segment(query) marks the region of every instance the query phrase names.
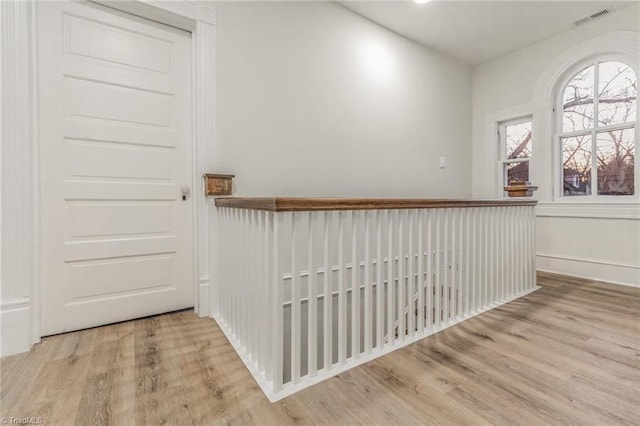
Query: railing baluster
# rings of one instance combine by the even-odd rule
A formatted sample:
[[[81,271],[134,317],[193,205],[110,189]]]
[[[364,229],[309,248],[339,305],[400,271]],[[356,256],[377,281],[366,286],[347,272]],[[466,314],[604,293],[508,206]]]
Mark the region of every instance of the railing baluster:
[[[331,212],[324,212],[323,256],[323,266],[324,270],[323,274],[324,294],[323,304],[324,340],[323,347],[324,351],[323,362],[323,367],[325,371],[331,370],[333,364],[332,345],[332,326],[332,267],[330,261],[330,242],[331,220],[332,216]]]
[[[511,250],[510,243],[510,235],[509,221],[510,207],[504,207],[504,216],[501,225],[504,231],[503,240],[504,247],[503,248],[503,258],[505,270],[504,269],[505,297],[511,297],[512,293],[511,285],[512,281],[510,273],[510,254]]]
[[[522,208],[523,220],[523,238],[522,242],[523,252],[523,273],[524,277],[523,281],[524,285],[524,291],[530,288],[529,278],[530,278],[529,274],[530,256],[528,241],[529,239],[529,217],[528,208]]]
[[[511,212],[511,245],[512,249],[511,256],[511,260],[513,263],[512,269],[513,279],[513,294],[517,294],[520,288],[520,284],[518,281],[518,249],[517,245],[518,235],[518,218],[517,216],[518,210],[514,208]]]
[[[257,307],[259,314],[257,320],[259,339],[258,370],[264,375],[266,369],[265,362],[267,356],[266,345],[268,332],[265,327],[265,322],[263,319],[268,318],[268,304],[266,296],[268,293],[268,287],[265,281],[268,280],[268,272],[266,255],[268,251],[266,240],[265,221],[266,212],[257,211],[258,230],[259,272],[256,283],[255,283],[258,288],[258,294]]]
[[[339,212],[338,215],[338,265],[338,283],[339,287],[338,300],[338,361],[341,366],[346,362],[347,344],[347,302],[346,279],[346,273],[344,247],[344,232],[345,212]]]
[[[503,224],[501,223],[502,211],[502,207],[495,207],[496,215],[495,220],[496,226],[495,230],[496,246],[496,253],[495,251],[496,261],[497,274],[496,291],[495,302],[500,303],[504,300],[503,281],[503,268],[504,268],[502,256],[502,242]]]
[[[256,279],[256,269],[258,265],[256,253],[255,224],[255,210],[247,210],[248,228],[248,233],[247,237],[249,257],[248,274],[249,278],[245,290],[245,296],[247,300],[248,309],[248,321],[247,321],[249,348],[251,361],[255,362],[257,354],[257,346],[256,342],[257,338],[257,329],[255,320],[256,316],[255,303],[255,293],[253,290]]]
[[[424,229],[423,225],[424,221],[424,212],[420,210],[417,210],[418,220],[418,254],[417,258],[418,262],[417,271],[417,294],[418,298],[417,303],[417,333],[421,335],[424,331],[424,320],[425,316],[424,299],[424,284],[425,280],[424,273]]]
[[[489,250],[488,254],[489,260],[489,284],[487,300],[489,305],[494,305],[495,288],[496,280],[496,269],[495,264],[496,258],[495,254],[496,240],[494,217],[494,207],[487,207],[488,215],[488,230]]]
[[[473,209],[471,212],[471,235],[472,243],[471,243],[473,266],[471,270],[471,312],[475,313],[478,311],[478,307],[480,303],[480,252],[479,248],[480,240],[480,209]]]
[[[383,324],[384,318],[383,306],[384,298],[384,281],[382,272],[383,268],[382,249],[382,214],[376,209],[376,241],[375,245],[376,249],[376,325],[376,347],[379,351],[383,346],[383,340],[384,328]]]
[[[510,249],[509,244],[509,235],[508,219],[510,208],[505,206],[503,209],[504,215],[503,220],[501,226],[503,230],[503,255],[504,269],[503,273],[504,277],[504,293],[505,297],[511,297],[511,286],[510,288],[511,281],[509,273],[510,269],[509,254]]]
[[[441,238],[440,240],[441,230],[440,209],[435,211],[436,221],[435,229],[436,235],[436,239],[435,248],[436,252],[435,261],[435,299],[435,327],[439,328],[441,324],[441,317],[442,319],[441,310],[442,289],[441,274]]]
[[[523,291],[529,288],[529,276],[528,272],[529,268],[529,264],[528,239],[528,212],[524,209],[520,209],[522,212],[522,229],[523,227],[522,243],[521,243],[523,254]]]
[[[508,238],[509,234],[508,223],[508,217],[509,207],[502,207],[502,212],[500,224],[500,227],[502,231],[501,239],[502,243],[502,251],[501,256],[503,268],[502,272],[503,292],[503,298],[508,298],[510,294],[509,259],[508,260],[509,253],[509,249]]]
[[[398,214],[398,290],[398,317],[397,334],[399,340],[405,340],[405,304],[406,300],[405,295],[405,286],[404,249],[404,217],[403,213],[399,211]]]
[[[244,280],[242,275],[244,270],[241,266],[241,261],[244,257],[244,254],[242,250],[243,232],[241,221],[242,210],[240,210],[235,213],[234,224],[236,234],[240,236],[235,244],[236,254],[234,261],[234,270],[239,276],[239,285],[233,289],[233,323],[236,330],[237,339],[241,340],[243,331],[241,319],[242,310],[241,309],[241,298],[240,294]]]
[[[501,234],[500,213],[500,207],[493,208],[494,216],[493,215],[494,223],[494,269],[495,277],[493,303],[498,304],[502,300],[501,283],[501,242],[500,238]]]
[[[364,331],[364,346],[366,354],[370,354],[372,349],[372,299],[371,267],[370,246],[370,214],[366,211],[363,213],[365,225],[364,244],[364,254],[365,258],[364,263]]]
[[[284,346],[283,319],[284,315],[283,298],[283,286],[282,271],[279,264],[280,240],[280,229],[283,228],[283,215],[277,214],[273,214],[272,227],[272,232],[273,252],[272,257],[273,265],[272,270],[273,274],[271,294],[273,295],[273,300],[271,304],[272,311],[272,331],[273,335],[272,350],[272,358],[273,384],[274,392],[279,392],[283,384],[283,364],[284,360],[283,356]]]
[[[471,282],[471,269],[472,257],[471,259],[472,251],[470,246],[471,244],[471,218],[473,213],[473,209],[465,209],[465,229],[464,233],[465,243],[465,262],[464,266],[465,272],[464,276],[465,276],[463,287],[464,291],[463,310],[463,315],[466,316],[470,314],[470,310]]]
[[[388,345],[392,345],[395,339],[394,322],[394,290],[395,288],[393,270],[394,259],[393,250],[393,216],[391,210],[386,210],[386,216],[388,229],[387,252],[387,341]]]
[[[427,302],[426,300],[427,308],[427,330],[430,331],[433,329],[434,319],[433,309],[434,309],[433,297],[435,288],[434,283],[434,271],[433,254],[434,250],[433,245],[433,220],[434,210],[427,210],[427,253],[426,257],[427,263],[427,283],[426,290]]]
[[[476,246],[478,263],[477,266],[477,285],[476,312],[482,309],[484,300],[483,296],[484,292],[484,272],[486,269],[484,266],[484,257],[483,255],[485,251],[484,242],[484,209],[480,207],[477,212],[477,248]]]
[[[496,299],[501,303],[505,299],[504,282],[504,268],[505,268],[503,252],[504,253],[503,245],[504,246],[503,236],[504,234],[503,207],[497,207],[497,214],[496,223],[497,225],[496,236],[498,243],[496,257],[497,255],[498,281],[498,285],[497,289],[498,293]]]
[[[228,216],[229,223],[228,228],[229,239],[227,240],[229,245],[228,251],[232,253],[230,257],[229,262],[225,264],[227,271],[227,278],[234,281],[234,285],[238,277],[235,274],[235,261],[236,253],[235,255],[237,240],[237,230],[235,226],[235,216],[237,212],[236,209],[229,209]],[[230,327],[232,327],[233,333],[236,332],[235,328],[238,324],[234,323],[234,296],[233,294],[235,285],[226,287],[226,297],[227,315],[224,322]]]
[[[352,351],[351,356],[355,359],[359,358],[361,353],[360,342],[361,331],[360,314],[361,310],[360,299],[360,263],[358,255],[358,226],[357,213],[355,210],[351,212],[352,226],[352,254],[351,259],[352,267],[351,274],[352,272],[351,287],[352,291],[351,295],[352,299],[352,308],[351,312],[352,320]]]
[[[242,331],[240,339],[245,342],[248,351],[251,351],[251,348],[249,334],[249,305],[246,297],[247,290],[249,286],[249,269],[242,261],[240,269],[242,272],[242,284],[240,288],[239,299],[240,309],[239,311]],[[248,215],[249,211],[244,208],[241,212],[241,220],[240,224],[242,231],[241,247],[242,259],[246,261],[249,243]]]
[[[517,293],[517,267],[515,254],[516,248],[516,240],[515,233],[516,229],[515,222],[515,216],[516,208],[510,208],[509,220],[510,236],[510,252],[511,286],[511,297]]]
[[[228,286],[223,284],[227,282],[229,275],[229,271],[228,264],[224,262],[220,262],[221,274],[220,283],[221,303],[221,310],[222,322],[228,322],[229,316],[229,303],[228,299],[229,293]],[[233,248],[230,243],[226,248],[224,245],[231,240],[230,235],[230,222],[231,224],[230,213],[231,209],[222,209],[220,214],[221,220],[227,225],[219,227],[222,240],[220,241],[218,249],[219,253],[221,253],[223,247],[228,250]]]
[[[457,276],[456,272],[457,266],[457,223],[458,213],[457,209],[452,209],[451,212],[452,217],[451,236],[452,245],[451,248],[451,257],[450,261],[451,269],[450,300],[450,320],[454,320],[457,316],[456,308],[458,295],[457,290]]]
[[[482,207],[481,210],[481,254],[482,258],[481,265],[481,274],[482,278],[481,283],[481,293],[480,301],[481,299],[480,309],[484,309],[487,304],[488,271],[488,216],[486,208]]]
[[[272,287],[271,283],[274,275],[273,268],[273,220],[274,214],[271,212],[264,212],[264,264],[265,276],[263,277],[264,295],[265,306],[263,306],[264,312],[263,322],[266,336],[264,338],[264,353],[265,359],[264,361],[265,375],[266,380],[273,382],[273,371],[271,370],[270,359],[272,355],[271,346],[272,337],[271,332],[273,313],[272,315],[273,303],[271,295],[272,291]]]
[[[317,373],[317,321],[318,317],[317,310],[318,303],[317,276],[317,272],[314,263],[313,249],[314,243],[313,221],[314,213],[308,211],[308,225],[307,248],[308,272],[308,302],[307,306],[308,320],[308,347],[307,351],[308,359],[308,375],[313,378]]]
[[[226,306],[227,286],[225,285],[227,277],[227,269],[224,262],[219,262],[219,282],[217,290],[217,295],[213,292],[211,296],[213,298],[218,296],[219,316],[218,321],[222,323],[228,318],[228,311]],[[217,212],[218,214],[217,221],[218,219],[218,228],[219,239],[217,242],[217,252],[221,259],[224,255],[221,250],[229,239],[227,235],[228,231],[228,220],[227,213],[228,209],[224,208],[219,208]],[[211,289],[215,291],[217,289]]]
[[[290,245],[291,279],[291,362],[291,380],[294,385],[300,381],[300,368],[301,362],[300,358],[301,322],[300,285],[299,287],[300,274],[297,265],[297,244],[296,240],[297,234],[297,226],[296,213],[291,212],[289,215],[291,223],[291,241]]]
[[[449,260],[449,218],[451,210],[449,209],[444,210],[443,239],[444,244],[443,253],[443,299],[442,303],[443,313],[443,321],[446,325],[449,321],[449,303],[450,299],[449,276],[450,267]]]
[[[408,232],[407,241],[408,239],[408,246],[407,277],[407,296],[406,298],[407,322],[406,326],[407,330],[407,334],[410,338],[414,333],[414,319],[415,315],[414,302],[414,266],[415,262],[414,257],[414,220],[412,210],[407,210]]]
[[[513,282],[512,295],[518,294],[519,290],[518,273],[517,269],[518,265],[517,258],[517,209],[511,209],[510,221],[511,243],[511,251],[510,256],[512,264],[512,280]]]
[[[526,248],[524,243],[525,241],[525,221],[524,223],[525,215],[524,217],[525,212],[524,209],[519,209],[519,231],[518,240],[521,242],[518,244],[520,257],[520,270],[519,268],[521,278],[520,279],[521,285],[520,292],[523,292],[526,288],[526,267],[525,250]]]
[[[458,291],[457,308],[457,315],[459,319],[463,317],[464,314],[463,309],[463,294],[464,270],[466,267],[466,259],[463,252],[464,242],[464,222],[466,210],[460,208],[459,213],[458,245],[458,263],[457,286]]]
[[[529,238],[529,215],[528,208],[524,207],[526,208],[521,209],[523,216],[523,239],[522,243],[523,249],[523,260],[524,290],[528,290],[530,287],[529,279],[529,275],[530,255],[528,242]]]

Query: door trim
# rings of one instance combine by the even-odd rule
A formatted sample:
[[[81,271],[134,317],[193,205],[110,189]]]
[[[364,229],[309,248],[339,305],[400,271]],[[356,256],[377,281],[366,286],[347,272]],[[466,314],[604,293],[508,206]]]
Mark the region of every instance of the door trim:
[[[30,336],[17,346],[15,341],[11,346],[12,353],[28,351],[31,345],[40,340],[41,283],[40,268],[40,228],[41,208],[40,204],[38,86],[36,0],[12,0],[0,2],[0,26],[2,33],[2,82],[12,82],[2,86],[2,166],[16,164],[15,176],[11,180],[3,179],[1,183],[3,200],[1,213],[2,259],[2,292],[0,304],[10,303],[13,299],[28,300],[29,307],[28,322],[23,321],[15,325],[21,335]],[[90,0],[97,3],[144,18],[192,32],[192,185],[194,196],[193,222],[194,276],[194,311],[201,316],[210,316],[209,286],[215,285],[211,271],[212,257],[210,252],[209,205],[204,193],[203,174],[214,170],[213,154],[216,143],[215,78],[215,57],[216,15],[214,7],[198,5],[182,0],[171,2],[159,2],[152,0],[136,0],[129,2],[119,2],[104,0]]]

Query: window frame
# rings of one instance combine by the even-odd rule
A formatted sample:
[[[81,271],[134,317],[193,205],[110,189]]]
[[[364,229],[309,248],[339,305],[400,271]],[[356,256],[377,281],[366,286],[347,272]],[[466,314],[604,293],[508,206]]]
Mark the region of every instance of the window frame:
[[[594,126],[589,129],[563,133],[563,95],[568,84],[580,73],[589,67],[594,66],[594,86],[598,80],[599,74],[599,64],[605,62],[620,62],[630,67],[635,74],[637,82],[640,75],[638,67],[634,65],[632,60],[629,56],[620,54],[601,54],[577,62],[566,71],[564,78],[560,79],[556,87],[554,104],[552,109],[553,119],[553,149],[555,161],[553,165],[554,173],[554,201],[562,203],[600,203],[604,204],[637,203],[640,199],[640,166],[637,156],[638,152],[637,148],[639,137],[640,106],[636,94],[636,116],[632,124],[626,123],[598,127],[598,112],[599,90],[594,90]],[[636,146],[634,157],[634,195],[598,195],[597,154],[597,134],[609,130],[621,130],[623,129],[633,129],[634,137],[634,142]],[[592,152],[591,165],[591,193],[587,195],[564,195],[564,184],[562,139],[582,135],[590,135]]]
[[[498,149],[498,193],[501,193],[504,198],[508,197],[507,191],[504,191],[504,187],[508,185],[506,181],[505,165],[511,164],[528,162],[528,180],[531,181],[532,160],[534,156],[535,149],[534,148],[535,140],[533,130],[533,114],[528,114],[526,115],[522,115],[497,122],[496,125],[496,129],[498,141],[497,145]],[[507,151],[506,134],[506,127],[513,125],[521,124],[527,122],[531,123],[531,153],[528,157],[509,159],[506,156]]]

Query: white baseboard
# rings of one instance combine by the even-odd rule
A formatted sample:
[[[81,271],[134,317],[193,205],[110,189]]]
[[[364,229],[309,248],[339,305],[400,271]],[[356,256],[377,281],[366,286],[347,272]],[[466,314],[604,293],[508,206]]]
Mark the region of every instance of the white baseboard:
[[[201,278],[199,284],[198,293],[199,301],[198,310],[197,314],[201,317],[210,317],[210,288],[209,279],[207,276],[206,279]]]
[[[29,298],[22,298],[0,301],[0,327],[1,331],[0,346],[0,357],[12,355],[29,351],[31,347],[29,327],[30,317],[30,302]]]
[[[593,259],[577,258],[548,254],[538,253],[536,257],[537,267],[536,269],[540,271],[549,272],[572,276],[634,287],[640,287],[640,266],[614,263]]]

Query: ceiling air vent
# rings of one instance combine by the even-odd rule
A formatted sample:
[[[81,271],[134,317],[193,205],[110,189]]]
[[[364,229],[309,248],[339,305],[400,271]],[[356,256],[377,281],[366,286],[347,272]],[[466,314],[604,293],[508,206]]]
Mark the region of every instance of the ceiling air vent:
[[[588,16],[580,19],[574,22],[573,23],[574,26],[578,26],[594,20],[599,19],[613,12],[614,11],[613,7],[608,7],[610,8],[603,9]]]

